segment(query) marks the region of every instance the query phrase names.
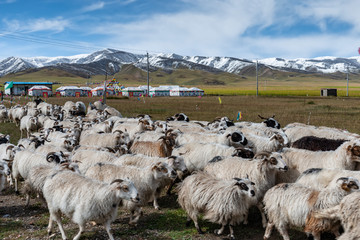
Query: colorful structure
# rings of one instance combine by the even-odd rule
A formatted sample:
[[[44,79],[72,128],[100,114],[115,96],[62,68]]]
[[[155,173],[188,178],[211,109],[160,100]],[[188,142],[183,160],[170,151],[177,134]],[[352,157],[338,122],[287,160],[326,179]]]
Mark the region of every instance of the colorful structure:
[[[28,95],[31,96],[33,96],[48,97],[52,96],[52,90],[48,87],[41,85],[36,85],[28,89]]]

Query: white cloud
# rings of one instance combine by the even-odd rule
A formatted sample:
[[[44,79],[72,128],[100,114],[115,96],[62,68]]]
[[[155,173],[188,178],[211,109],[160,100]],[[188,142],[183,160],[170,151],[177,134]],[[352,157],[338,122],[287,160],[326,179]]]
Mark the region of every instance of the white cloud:
[[[258,58],[267,57],[316,57],[327,53],[337,56],[352,56],[356,54],[351,48],[357,49],[360,30],[360,15],[356,13],[360,6],[360,2],[356,0],[321,0],[317,1],[307,0],[295,3],[287,0],[256,0],[252,1],[242,0],[183,0],[184,4],[189,4],[187,9],[171,14],[156,14],[148,17],[142,16],[139,21],[126,23],[108,22],[94,27],[89,31],[93,34],[102,34],[110,37],[102,44],[111,47],[148,50],[158,52],[174,52],[189,55],[224,55],[238,57]],[[283,26],[296,29],[298,21],[316,22],[322,32],[307,32],[305,28],[302,32],[298,31],[297,36],[286,36]],[[341,21],[349,24],[351,30],[345,36],[329,31],[327,24],[329,19],[333,21]],[[268,27],[277,28],[283,33],[279,36],[261,35],[262,31]]]
[[[66,28],[70,26],[70,21],[62,18],[63,17],[57,17],[59,18],[49,19],[41,18],[35,19],[31,19],[25,22],[21,22],[18,20],[3,20],[3,22],[7,25],[7,29],[10,31],[36,32],[41,31],[62,32]]]
[[[102,1],[100,2],[94,3],[90,5],[83,8],[82,11],[83,12],[89,12],[98,10],[104,8],[105,4],[106,3]]]

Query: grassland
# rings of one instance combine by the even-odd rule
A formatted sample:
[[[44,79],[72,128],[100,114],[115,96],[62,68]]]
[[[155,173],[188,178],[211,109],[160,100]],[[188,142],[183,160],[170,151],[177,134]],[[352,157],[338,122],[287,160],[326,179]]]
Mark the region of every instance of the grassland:
[[[186,69],[178,69],[170,71],[159,70],[150,72],[150,86],[169,85],[179,85],[187,87],[191,87],[195,86],[203,89],[207,95],[255,95],[258,87],[258,95],[267,96],[319,96],[321,88],[338,88],[338,96],[346,96],[347,87],[346,76],[342,73],[325,74],[282,72],[269,69],[260,69],[259,77],[257,86],[254,69],[250,69],[241,75],[233,74],[222,72],[217,73]],[[54,68],[45,68],[38,70],[31,70],[8,75],[0,78],[0,84],[10,81],[54,82],[54,89],[64,85],[71,85],[96,87],[104,82],[106,76],[97,75],[90,78],[83,78],[73,74]],[[147,73],[131,65],[124,65],[121,70],[113,76],[107,77],[110,79],[114,77],[124,86],[138,86],[147,84]],[[349,97],[360,97],[360,76],[357,74],[349,74]]]
[[[248,121],[261,122],[257,115],[268,116],[274,116],[284,126],[289,123],[297,122],[341,128],[353,132],[360,133],[360,127],[358,120],[360,113],[359,98],[351,97],[333,97],[265,96],[242,95],[244,96],[221,96],[221,105],[218,96],[214,96],[178,98],[173,97],[153,98],[115,98],[107,99],[107,104],[116,108],[125,116],[130,117],[145,113],[149,114],[155,119],[163,120],[174,113],[183,112],[187,114],[191,120],[205,120],[210,121],[218,116],[227,116],[236,121],[237,112],[241,111],[243,117],[241,121]],[[160,201],[161,211],[156,211],[150,206],[144,207],[144,214],[137,228],[130,227],[127,223],[129,216],[128,212],[120,210],[119,217],[112,226],[116,239],[214,239],[219,240],[225,236],[217,237],[211,233],[219,226],[202,221],[202,225],[207,232],[205,235],[199,235],[193,226],[185,227],[186,217],[184,211],[180,209],[176,201],[176,195],[168,196],[163,195]],[[38,201],[32,201],[32,207],[24,208],[25,201],[24,196],[15,196],[13,189],[8,189],[0,197],[0,239],[46,239],[46,228],[49,215],[45,207]],[[248,226],[239,226],[235,228],[235,234],[240,239],[254,240],[262,239],[264,232],[261,226],[261,219],[256,209],[252,209]],[[88,225],[87,230],[81,239],[106,239],[106,233],[102,226],[93,227]],[[10,134],[12,143],[16,143],[19,136],[18,128],[12,123],[0,123],[0,132]],[[45,100],[50,103],[63,105],[67,100],[76,101],[80,100],[87,104],[100,98],[50,98]],[[65,218],[65,229],[71,238],[76,234],[77,226]],[[304,234],[298,231],[291,230],[291,239],[298,240],[307,238]],[[23,97],[15,97],[12,105],[18,103],[23,105],[31,99]],[[275,230],[271,240],[281,239]],[[329,240],[335,238],[325,235],[322,239]],[[6,100],[5,104],[9,107],[10,103]],[[61,236],[57,233],[56,240]]]

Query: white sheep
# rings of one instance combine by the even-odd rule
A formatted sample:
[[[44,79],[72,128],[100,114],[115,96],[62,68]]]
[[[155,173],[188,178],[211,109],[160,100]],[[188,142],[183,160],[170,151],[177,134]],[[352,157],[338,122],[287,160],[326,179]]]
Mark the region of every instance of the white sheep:
[[[302,184],[302,185],[311,187],[315,189],[321,189],[329,185],[335,179],[337,179],[341,177],[352,177],[360,181],[360,173],[359,171],[355,171],[333,168],[335,169],[329,168],[310,168],[303,172],[296,181],[296,183]]]
[[[276,173],[280,172],[287,171],[288,167],[282,159],[280,153],[274,152],[272,153],[264,153],[255,155],[254,159],[244,159],[236,157],[232,157],[223,159],[219,161],[206,165],[204,171],[216,177],[221,179],[225,179],[229,180],[236,177],[243,178],[247,177],[252,180],[255,184],[256,199],[252,204],[257,206],[261,214],[263,227],[265,228],[267,223],[265,213],[264,215],[262,200],[267,190],[268,190],[275,185]],[[246,215],[244,224],[247,224],[247,217]]]
[[[276,133],[270,137],[265,136],[261,136],[249,133],[245,134],[244,134],[247,140],[248,140],[248,145],[246,146],[250,148],[254,151],[255,155],[256,153],[265,152],[275,152],[280,150],[285,146],[284,143],[284,139],[280,134]]]
[[[29,137],[29,136],[32,132],[37,131],[38,126],[37,125],[37,118],[32,116],[27,115],[23,117],[22,117],[20,121],[20,136],[21,134],[20,138],[22,138],[23,132],[24,131],[26,131],[28,139]]]
[[[90,134],[82,136],[81,136],[79,145],[84,145],[100,147],[109,147],[114,148],[120,145],[124,144],[126,145],[130,143],[129,133],[120,131],[116,131],[112,133],[110,133]]]
[[[9,169],[8,163],[2,160],[0,160],[0,193],[1,195],[1,191],[5,188],[6,180],[7,176],[10,176],[11,172],[10,167]]]
[[[8,110],[5,108],[1,108],[0,111],[0,122],[5,122],[9,119],[8,116]]]
[[[122,115],[118,110],[113,107],[108,106],[104,109],[104,113],[105,111],[111,118],[111,116],[122,117]]]
[[[110,231],[111,229],[110,224],[116,219],[118,207],[122,199],[126,199],[130,201],[138,202],[139,200],[137,191],[132,182],[127,180],[116,179],[110,183],[104,183],[87,178],[73,172],[67,171],[59,171],[46,179],[43,189],[43,193],[47,203],[50,214],[49,220],[48,231],[50,237],[53,227],[53,221],[57,222],[63,239],[67,239],[61,220],[61,212],[68,217],[79,226],[79,231],[73,239],[78,240],[85,228],[86,222],[93,221],[104,225],[108,235],[109,239],[113,240],[114,238]]]
[[[199,172],[188,177],[179,185],[178,200],[179,204],[186,212],[188,216],[187,226],[192,219],[198,232],[202,234],[203,232],[198,222],[198,217],[202,214],[204,219],[214,223],[221,224],[221,228],[214,232],[219,235],[222,234],[226,225],[229,225],[231,239],[234,239],[234,235],[233,226],[238,224],[244,220],[244,215],[246,215],[250,206],[250,203],[255,196],[254,185],[249,179],[241,179],[237,178],[229,180],[218,179],[207,173],[203,172]]]
[[[332,230],[335,234],[337,231],[331,228],[331,223],[318,221],[312,217],[312,212],[321,209],[325,209],[339,204],[343,197],[359,189],[360,182],[352,178],[340,178],[333,184],[319,191],[296,183],[288,183],[278,184],[266,192],[264,199],[265,211],[268,217],[268,224],[265,232],[264,239],[269,239],[273,228],[275,226],[282,236],[284,240],[289,240],[287,229],[289,226],[301,228],[306,227],[307,233],[311,233],[314,237],[315,240],[320,240],[320,235],[323,230]],[[318,226],[318,228],[313,228],[314,224]]]
[[[115,154],[111,152],[95,150],[93,149],[90,149],[86,150],[76,150],[73,154],[71,158],[72,161],[78,163],[79,167],[79,170],[84,174],[87,170],[89,168],[97,163],[111,163],[117,160],[120,154]]]
[[[43,201],[46,201],[43,197],[43,187],[45,183],[46,178],[59,171],[67,170],[72,171],[79,173],[80,173],[78,165],[75,163],[64,162],[64,163],[55,166],[42,164],[30,169],[29,172],[28,177],[25,181],[23,186],[22,191],[26,196],[26,206],[28,206],[30,202],[30,194],[34,193],[38,194]]]
[[[208,133],[188,132],[188,133],[179,134],[176,139],[177,145],[181,145],[192,142],[214,143],[224,144],[225,145],[237,147],[241,146],[245,146],[249,143],[248,142],[246,138],[242,132],[235,128],[231,128],[233,129],[227,129],[224,133],[220,134]]]
[[[322,138],[333,139],[338,139],[351,140],[360,138],[360,134],[351,133],[345,130],[340,129],[321,126],[317,127],[317,126],[301,124],[302,123],[291,123],[284,127],[283,129],[285,133],[288,137],[291,143],[305,136],[314,136]]]
[[[41,113],[42,114],[48,116],[50,116],[53,108],[52,104],[46,103],[47,102],[42,102],[37,105],[37,109],[39,109]]]
[[[314,213],[314,216],[318,218],[324,218],[336,220],[340,220],[342,225],[344,229],[344,233],[337,240],[355,240],[360,238],[360,231],[359,227],[360,217],[360,192],[355,192],[346,196],[341,200],[340,204],[334,207],[319,211]]]
[[[211,143],[188,143],[173,149],[172,155],[179,156],[183,157],[187,168],[189,172],[197,171],[199,170],[203,170],[204,168],[214,157],[219,156],[227,157],[236,156],[240,156],[241,152],[244,149],[239,149],[221,144]]]
[[[133,141],[135,139],[136,135],[144,132],[149,130],[153,130],[154,128],[153,123],[151,120],[143,118],[139,118],[141,119],[136,120],[136,122],[128,121],[124,122],[121,120],[119,120],[115,122],[113,127],[112,132],[115,132],[119,130],[123,132],[127,132],[129,135],[131,141]]]
[[[339,147],[334,151],[321,151],[315,152],[307,150],[292,148],[284,148],[282,151],[282,156],[289,168],[288,172],[280,175],[277,179],[277,183],[286,182],[295,182],[302,172],[310,168],[325,168],[329,167],[334,168],[349,170],[355,170],[356,162],[360,162],[360,140],[355,139],[350,141],[345,142]]]
[[[177,177],[175,180],[169,179],[163,179],[159,187],[156,192],[157,198],[161,195],[161,191],[164,187],[169,186],[167,192],[169,195],[174,184],[176,184],[179,180],[183,179],[185,174],[187,174],[187,169],[183,157],[179,156],[171,156],[166,158],[158,157],[151,157],[140,154],[126,154],[121,156],[111,163],[118,165],[125,165],[134,166],[140,168],[145,168],[151,166],[155,162],[164,162],[166,163],[177,172]]]
[[[165,163],[161,162],[157,162],[146,168],[138,168],[130,166],[121,166],[110,164],[104,164],[100,163],[93,166],[89,168],[85,174],[85,176],[102,181],[109,183],[110,182],[117,178],[128,178],[133,181],[135,186],[139,193],[141,200],[139,203],[135,203],[127,201],[123,202],[123,206],[127,209],[131,211],[131,215],[129,224],[136,224],[142,214],[141,207],[139,206],[144,205],[153,200],[154,208],[159,209],[156,196],[156,191],[160,186],[160,184],[164,178],[175,178],[177,173]]]
[[[18,194],[18,182],[20,178],[20,176],[24,178],[25,180],[28,176],[29,170],[38,165],[43,164],[49,164],[54,165],[67,161],[67,160],[63,154],[64,153],[52,152],[51,152],[47,154],[40,154],[27,150],[24,150],[17,152],[14,158],[12,169],[12,175],[15,180],[15,190]]]
[[[26,107],[19,107],[21,106],[17,107],[11,109],[10,108],[9,113],[11,117],[11,120],[17,125],[15,126],[19,126],[20,122],[21,119],[25,116],[26,116],[27,111]],[[11,110],[11,113],[10,111]]]

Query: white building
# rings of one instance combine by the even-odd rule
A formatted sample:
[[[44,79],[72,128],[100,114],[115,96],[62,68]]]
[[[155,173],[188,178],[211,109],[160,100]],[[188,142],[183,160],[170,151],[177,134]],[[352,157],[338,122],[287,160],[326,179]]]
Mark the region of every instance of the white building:
[[[43,97],[52,96],[52,90],[48,87],[41,85],[36,85],[28,89],[28,95],[31,96],[38,96]]]
[[[81,96],[81,92],[82,92],[81,88],[80,88],[76,86],[63,86],[59,88],[56,91],[60,93],[62,95],[60,96],[68,97],[72,97]]]

